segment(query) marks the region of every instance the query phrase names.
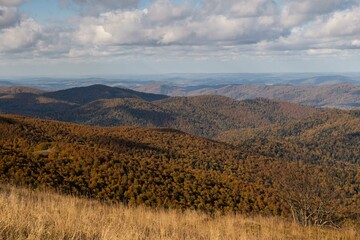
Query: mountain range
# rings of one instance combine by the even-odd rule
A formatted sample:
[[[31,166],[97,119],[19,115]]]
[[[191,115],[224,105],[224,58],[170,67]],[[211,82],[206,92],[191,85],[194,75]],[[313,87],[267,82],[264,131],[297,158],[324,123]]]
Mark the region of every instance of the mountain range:
[[[131,89],[152,83],[183,87],[197,87],[202,88],[206,86],[216,86],[220,84],[225,86],[232,85],[272,85],[285,86],[290,85],[294,86],[307,85],[313,85],[313,86],[345,83],[360,84],[360,73],[340,73],[336,74],[332,73],[199,73],[195,74],[187,73],[172,74],[156,74],[134,75],[101,75],[97,76],[51,77],[37,76],[29,77],[12,77],[0,79],[0,87],[24,85],[31,87],[54,91],[64,89],[94,85],[99,84],[116,87],[131,88]]]
[[[236,145],[244,150],[251,149],[265,156],[292,159],[302,159],[310,162],[323,161],[338,161],[358,163],[360,154],[358,147],[360,143],[360,115],[359,110],[344,110],[319,108],[282,101],[278,101],[259,98],[239,101],[227,97],[215,95],[209,95],[185,97],[169,97],[165,95],[149,94],[126,89],[101,85],[94,85],[87,87],[74,88],[52,92],[44,92],[29,88],[3,88],[0,93],[7,94],[0,97],[0,112],[8,114],[17,114],[25,116],[57,120],[95,126],[132,126],[156,128],[176,129],[190,134]]]
[[[351,109],[360,107],[360,85],[356,84],[346,83],[319,85],[312,84],[298,85],[258,85],[254,84],[234,85],[204,85],[189,87],[184,87],[159,83],[150,83],[134,88],[134,90],[152,93],[169,95],[170,96],[188,96],[211,95],[217,95],[226,96],[237,100],[252,99],[260,97],[275,100],[291,101],[292,102],[319,107],[332,108]]]
[[[93,85],[88,87],[74,88],[52,92],[38,92],[29,88],[17,89],[18,93],[14,93],[13,88],[2,89],[2,93],[10,93],[0,97],[0,112],[5,113],[65,121],[90,125],[107,126],[126,126],[159,127],[173,128],[204,137],[215,138],[220,132],[244,128],[252,128],[266,126],[273,124],[282,124],[290,120],[301,119],[324,111],[318,108],[280,101],[274,101],[260,98],[249,100],[239,101],[226,97],[213,95],[188,97],[170,97],[163,95],[144,93],[122,88],[115,88],[102,85]]]
[[[259,98],[238,101],[228,97],[213,95],[172,97],[101,85],[94,85],[49,92],[22,87],[0,89],[0,183],[9,183],[39,189],[52,189],[62,193],[80,195],[110,203],[122,202],[127,205],[143,205],[154,207],[200,210],[212,214],[231,212],[246,214],[268,214],[289,217],[302,224],[327,225],[337,226],[345,221],[359,221],[360,217],[360,148],[360,110],[345,110],[320,108],[282,101]],[[306,214],[307,220],[303,223],[301,215]]]

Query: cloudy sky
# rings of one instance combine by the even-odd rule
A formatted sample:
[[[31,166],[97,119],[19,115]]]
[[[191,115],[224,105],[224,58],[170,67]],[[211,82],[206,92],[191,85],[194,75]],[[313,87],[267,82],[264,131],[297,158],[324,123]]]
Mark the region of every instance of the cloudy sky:
[[[0,0],[0,76],[45,75],[51,76],[80,75],[167,73],[255,72],[359,72],[360,60],[360,0],[174,0],[11,0]]]

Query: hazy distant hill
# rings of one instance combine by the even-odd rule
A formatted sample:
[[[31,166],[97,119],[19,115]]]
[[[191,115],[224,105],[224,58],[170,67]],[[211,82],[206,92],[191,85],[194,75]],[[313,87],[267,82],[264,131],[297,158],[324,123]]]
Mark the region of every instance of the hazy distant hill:
[[[321,76],[311,76],[295,79],[293,79],[289,81],[287,81],[287,83],[293,85],[328,85],[335,84],[350,83],[354,83],[358,82],[353,79],[353,78],[341,75],[325,75]]]
[[[327,73],[202,73],[192,74],[180,73],[177,74],[121,75],[108,75],[85,77],[32,77],[12,78],[9,80],[0,80],[0,86],[7,86],[24,85],[31,87],[52,90],[52,91],[77,87],[81,87],[99,84],[116,87],[121,87],[133,89],[137,87],[154,83],[161,83],[169,86],[196,87],[216,86],[220,84],[225,85],[253,84],[262,85],[324,85],[346,83],[360,84],[360,73],[354,73],[331,74]]]
[[[279,86],[263,85],[227,85],[211,86],[183,87],[168,85],[164,85],[160,83],[151,83],[151,84],[138,87],[135,90],[153,93],[164,93],[170,96],[186,96],[209,95],[220,95],[230,97],[234,99],[240,100],[258,98],[266,98],[276,100],[282,100],[322,107],[331,107],[348,109],[360,107],[360,85],[347,83],[324,85],[293,85],[289,86],[283,85]],[[309,80],[309,84],[314,81]]]

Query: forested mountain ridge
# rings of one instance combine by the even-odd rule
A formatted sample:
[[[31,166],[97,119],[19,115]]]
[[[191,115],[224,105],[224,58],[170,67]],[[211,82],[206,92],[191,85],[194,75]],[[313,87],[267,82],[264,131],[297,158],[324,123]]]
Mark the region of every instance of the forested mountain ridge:
[[[140,92],[128,89],[123,88],[111,87],[105,85],[101,85],[97,84],[98,85],[93,85],[86,87],[79,87],[51,92],[44,93],[43,96],[59,100],[66,101],[73,103],[79,104],[80,105],[92,102],[93,101],[101,99],[127,98],[132,98],[141,99],[147,101],[153,101],[163,99],[168,97],[164,95],[146,93]]]
[[[278,101],[272,101],[264,99],[259,99],[240,101],[221,96],[176,97],[172,98],[161,95],[146,94],[129,90],[98,85],[78,88],[40,94],[26,93],[8,95],[0,98],[0,112],[12,114],[20,114],[25,116],[59,120],[90,125],[111,126],[120,126],[165,127],[178,129],[196,135],[213,138],[222,132],[242,128],[259,127],[277,123],[282,124],[291,120],[298,119],[320,113],[324,111],[312,107]]]
[[[252,214],[268,214],[290,216],[290,206],[286,201],[293,201],[293,194],[302,193],[297,186],[317,186],[322,189],[311,188],[310,195],[314,198],[309,204],[314,208],[320,205],[329,211],[328,215],[309,219],[309,221],[327,221],[332,224],[338,224],[345,219],[356,219],[360,211],[360,173],[359,164],[336,161],[332,163],[319,161],[313,163],[286,158],[265,156],[250,149],[241,149],[227,144],[193,136],[171,129],[148,129],[133,127],[93,127],[46,120],[32,119],[19,116],[4,115],[0,117],[0,181],[39,189],[46,188],[55,189],[64,193],[78,194],[108,202],[121,202],[131,205],[143,204],[154,207],[196,209],[211,213],[218,212],[234,212]],[[282,189],[287,189],[289,194],[283,195]]]
[[[274,101],[261,98],[239,101],[223,96],[165,97],[161,95],[143,95],[134,91],[98,85],[88,87],[65,90],[66,94],[59,96],[63,91],[53,93],[45,93],[47,97],[40,93],[21,93],[4,96],[0,98],[0,111],[4,113],[15,113],[27,116],[58,120],[96,126],[135,126],[157,128],[162,127],[180,130],[187,133],[237,145],[243,149],[252,149],[252,153],[258,152],[265,156],[286,158],[290,160],[297,159],[310,162],[337,161],[358,163],[360,154],[359,149],[360,142],[359,138],[360,124],[358,111],[350,111],[330,109],[322,109],[281,101]],[[65,96],[72,95],[77,103],[66,101]],[[99,97],[110,97],[106,99],[89,100]],[[153,101],[146,101],[140,97],[153,99]],[[51,94],[56,98],[50,98]]]
[[[147,102],[135,99],[115,99],[99,100],[72,110],[69,114],[65,114],[61,120],[80,123],[84,123],[88,125],[113,126],[126,126],[131,125],[147,127],[164,127],[173,128],[187,132],[196,135],[213,138],[218,134],[225,130],[244,128],[265,126],[277,123],[283,123],[295,119],[301,118],[322,112],[322,110],[310,107],[283,102],[279,102],[269,101],[265,99],[258,99],[246,101],[237,101],[226,97],[218,96],[200,96],[198,97],[177,97],[151,102]]]

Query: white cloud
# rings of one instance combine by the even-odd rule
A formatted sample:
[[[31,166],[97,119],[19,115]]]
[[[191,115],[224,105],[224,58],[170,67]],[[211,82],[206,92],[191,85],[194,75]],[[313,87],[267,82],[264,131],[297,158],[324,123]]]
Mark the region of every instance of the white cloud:
[[[356,7],[358,8],[354,8],[336,12],[328,18],[321,18],[313,22],[313,24],[305,31],[305,35],[311,37],[340,37],[360,34],[360,7]]]
[[[142,23],[144,12],[139,10],[134,11],[117,11],[101,14],[98,18],[94,17],[88,17],[80,20],[79,26],[78,30],[74,33],[74,37],[75,41],[79,44],[110,45],[133,44],[140,43],[145,41],[143,32],[144,30]]]
[[[18,9],[19,5],[25,1],[23,0],[0,0],[0,52],[3,56],[5,53],[12,54],[18,51],[18,53],[28,51],[36,45],[41,36],[42,32],[42,27],[34,20],[25,16],[25,14],[21,14]]]
[[[42,27],[33,20],[20,16],[16,7],[21,1],[0,1],[4,7],[0,7],[0,41],[0,48],[2,52],[27,50],[33,46],[31,54],[55,57],[58,53],[58,57],[109,56],[142,54],[147,55],[162,53],[181,56],[185,54],[192,54],[199,58],[222,55],[233,58],[237,54],[246,53],[251,55],[272,54],[281,52],[312,56],[319,55],[333,54],[343,50],[360,48],[360,0],[282,0],[282,5],[273,0],[186,0],[182,1],[164,0],[153,0],[147,9],[138,9],[139,0],[127,0],[123,1],[107,0],[102,1],[92,0],[59,0],[64,6],[76,4],[77,8],[81,9],[78,16],[58,25],[50,24],[46,27]]]
[[[22,51],[35,45],[37,41],[40,37],[42,30],[41,26],[31,19],[28,19],[23,21],[18,25],[14,27],[4,29],[0,31],[0,52]]]
[[[317,53],[321,54],[330,53],[330,49],[336,50],[347,49],[357,47],[358,41],[357,39],[360,39],[360,7],[354,7],[352,8],[333,12],[333,13],[317,17],[313,20],[304,25],[293,27],[290,31],[288,35],[282,36],[273,41],[262,41],[257,44],[259,50],[275,50],[280,51],[291,50],[300,51],[304,50],[307,54],[314,55]]]
[[[254,43],[260,40],[275,37],[279,34],[279,29],[276,25],[277,21],[273,10],[269,11],[269,4],[272,1],[262,0],[258,0],[250,4],[257,10],[244,13],[227,16],[219,12],[215,14],[211,12],[204,14],[203,9],[197,10],[193,9],[188,2],[181,4],[174,4],[167,0],[158,0],[146,10],[120,10],[104,13],[97,17],[87,17],[80,20],[78,29],[74,34],[74,38],[78,44],[109,45],[124,45],[128,44],[139,45],[159,45],[164,44],[187,45],[218,44],[222,42],[241,43]],[[248,1],[241,1],[244,3],[251,3]],[[263,15],[264,10],[267,14]]]

